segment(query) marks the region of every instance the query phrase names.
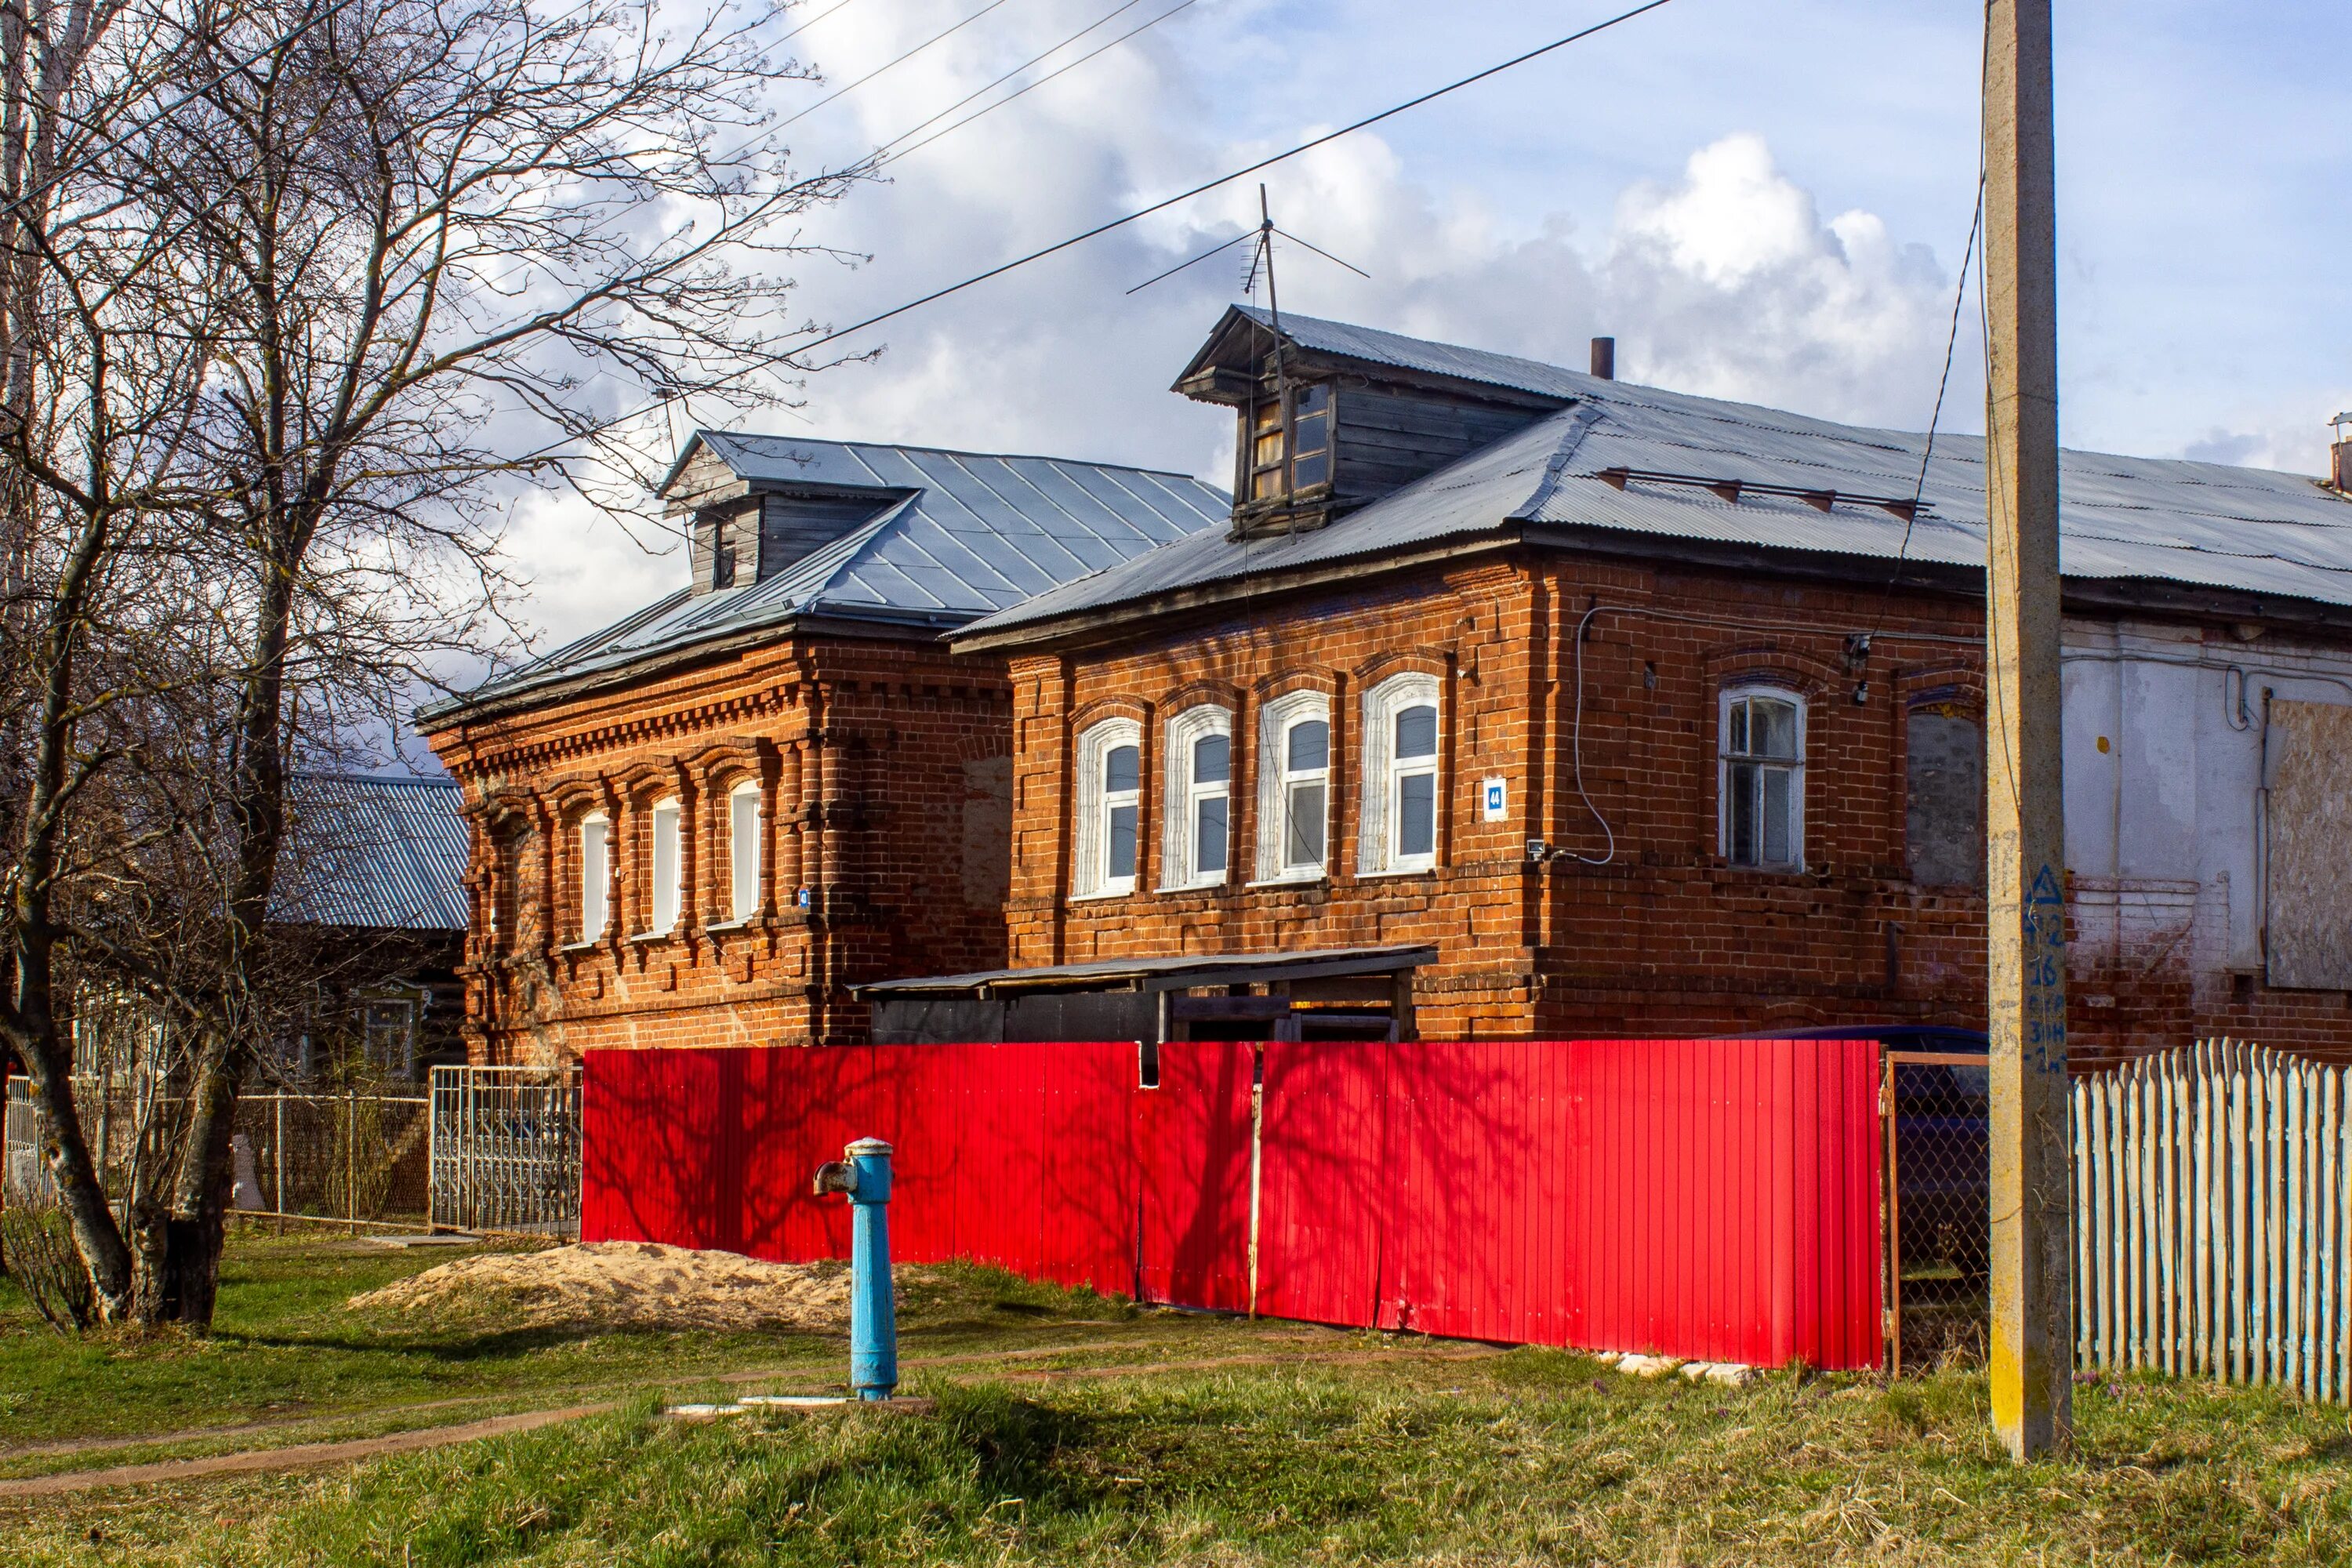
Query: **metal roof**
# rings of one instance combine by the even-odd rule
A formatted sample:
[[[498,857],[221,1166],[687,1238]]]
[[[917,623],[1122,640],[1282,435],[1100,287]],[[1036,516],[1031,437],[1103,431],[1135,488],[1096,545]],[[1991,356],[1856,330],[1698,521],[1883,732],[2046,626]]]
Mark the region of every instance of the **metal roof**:
[[[1199,531],[1226,526],[1231,500],[1217,488],[1177,473],[1052,458],[976,454],[942,449],[702,431],[688,443],[705,445],[756,491],[785,484],[872,498],[873,512],[862,523],[764,581],[698,595],[680,588],[626,617],[451,701],[431,705],[418,716],[427,723],[469,706],[601,671],[618,671],[652,658],[809,616],[943,630],[1015,605],[1038,593],[1116,564]]]
[[[1982,438],[1938,436],[1915,524],[1850,497],[1907,498],[1919,479],[1924,437],[1606,380],[1523,359],[1285,314],[1285,334],[1300,347],[1362,362],[1570,398],[1570,407],[1311,533],[1237,542],[1222,531],[1194,535],[970,625],[961,636],[982,637],[1191,588],[1304,567],[1399,554],[1476,534],[1531,528],[1557,541],[1632,534],[1981,570],[1986,554]],[[2217,464],[2068,451],[2061,455],[2061,568],[2071,580],[2142,580],[2352,606],[2352,502],[2306,476]],[[1614,468],[1833,491],[1847,499],[1823,510],[1798,497],[1744,494],[1735,500],[1691,484],[1612,483],[1599,476]]]
[[[464,883],[469,858],[469,837],[458,785],[450,780],[300,773],[289,779],[288,826],[280,880],[273,897],[273,919],[281,923],[387,931],[463,932],[468,921]]]
[[[1423,944],[1300,950],[1293,952],[1139,957],[879,982],[852,988],[862,997],[982,996],[1007,990],[1087,991],[1117,988],[1157,992],[1194,986],[1392,973],[1436,962],[1438,949]]]

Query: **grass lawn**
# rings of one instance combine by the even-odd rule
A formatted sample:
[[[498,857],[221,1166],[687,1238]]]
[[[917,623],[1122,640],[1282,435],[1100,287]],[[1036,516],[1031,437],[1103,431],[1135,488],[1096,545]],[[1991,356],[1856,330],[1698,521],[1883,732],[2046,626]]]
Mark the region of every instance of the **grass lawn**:
[[[1086,1343],[1097,1349],[1012,1362],[915,1367],[909,1390],[937,1398],[933,1412],[837,1411],[691,1426],[659,1418],[649,1393],[612,1416],[344,1469],[0,1504],[0,1558],[11,1563],[2345,1563],[2352,1560],[2352,1433],[2343,1409],[2149,1379],[2083,1390],[2080,1458],[2021,1472],[1990,1441],[1980,1378],[1955,1373],[1886,1388],[1867,1378],[1775,1373],[1746,1391],[1631,1380],[1575,1354],[1526,1349],[1472,1360],[1433,1358],[1430,1342],[1144,1312],[953,1269],[909,1306],[906,1357]],[[475,1380],[556,1390],[565,1368],[609,1389],[666,1372],[665,1394],[682,1398],[731,1358],[836,1376],[841,1345],[822,1336],[741,1336],[755,1344],[617,1336],[525,1346],[353,1325],[334,1303],[352,1289],[431,1260],[330,1256],[307,1269],[293,1248],[240,1247],[217,1346],[84,1346],[0,1329],[0,1387],[47,1356],[54,1370],[11,1431],[56,1430],[71,1399],[184,1413],[210,1376],[236,1400],[317,1398],[313,1372],[341,1399],[439,1393]],[[1157,1360],[1166,1371],[1086,1376],[1087,1365]]]

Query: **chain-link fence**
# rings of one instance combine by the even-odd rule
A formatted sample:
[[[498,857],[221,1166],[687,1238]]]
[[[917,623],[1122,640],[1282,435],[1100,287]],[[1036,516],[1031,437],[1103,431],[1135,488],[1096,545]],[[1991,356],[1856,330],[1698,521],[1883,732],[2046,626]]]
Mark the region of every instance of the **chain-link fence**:
[[[432,1078],[433,1148],[430,1215],[434,1225],[473,1230],[522,1231],[576,1237],[580,1219],[581,1163],[581,1075],[579,1068],[466,1067],[436,1067]]]
[[[236,1207],[250,1212],[384,1223],[425,1224],[430,1143],[429,1103],[422,1094],[346,1091],[341,1093],[248,1095],[239,1101],[236,1121]]]
[[[1981,1359],[1990,1320],[1990,1139],[1988,1073],[1984,1056],[1961,1053],[1890,1051],[1885,1054],[1882,1121],[1885,1141],[1885,1292],[1889,1363],[1894,1372]]]
[[[396,1225],[425,1224],[431,1128],[427,1098],[403,1086],[390,1089],[350,1088],[341,1091],[248,1093],[239,1099],[235,1118],[233,1207],[245,1214]],[[184,1102],[177,1096],[146,1093],[92,1079],[75,1082],[77,1110],[110,1196],[122,1198],[142,1149],[152,1162],[175,1151]],[[0,1142],[0,1187],[9,1202],[30,1205],[54,1201],[54,1188],[41,1154],[42,1118],[26,1079],[11,1078],[6,1089],[5,1142]]]

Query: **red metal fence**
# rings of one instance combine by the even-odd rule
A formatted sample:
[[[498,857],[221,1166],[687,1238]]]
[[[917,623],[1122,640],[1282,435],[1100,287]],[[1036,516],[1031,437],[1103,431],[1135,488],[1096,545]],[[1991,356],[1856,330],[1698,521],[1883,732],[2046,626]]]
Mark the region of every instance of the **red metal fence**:
[[[846,1211],[809,1195],[809,1173],[855,1136],[880,1135],[897,1147],[893,1253],[909,1263],[971,1258],[1036,1278],[1179,1304],[1454,1336],[1776,1364],[1793,1357],[1831,1367],[1875,1367],[1881,1356],[1877,1047],[1864,1041],[1772,1040],[1442,1044],[1172,1044],[1160,1047],[1159,1087],[1139,1089],[1133,1043],[877,1047],[831,1050],[597,1051],[587,1058],[583,1237],[718,1247],[784,1261],[844,1256]]]

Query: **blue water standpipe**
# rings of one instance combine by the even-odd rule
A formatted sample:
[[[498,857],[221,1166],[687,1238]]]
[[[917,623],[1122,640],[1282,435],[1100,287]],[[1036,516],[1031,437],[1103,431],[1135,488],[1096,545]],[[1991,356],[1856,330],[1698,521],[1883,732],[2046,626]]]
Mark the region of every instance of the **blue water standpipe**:
[[[898,1383],[896,1331],[887,1212],[891,1192],[891,1144],[867,1137],[846,1145],[844,1161],[828,1163],[817,1170],[813,1188],[818,1195],[836,1192],[847,1194],[853,1208],[851,1338],[852,1387],[860,1400],[888,1400]]]

